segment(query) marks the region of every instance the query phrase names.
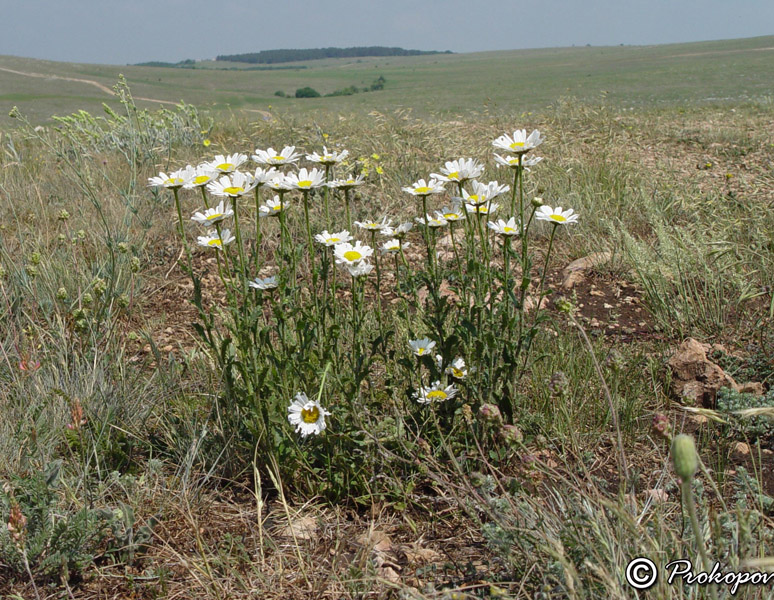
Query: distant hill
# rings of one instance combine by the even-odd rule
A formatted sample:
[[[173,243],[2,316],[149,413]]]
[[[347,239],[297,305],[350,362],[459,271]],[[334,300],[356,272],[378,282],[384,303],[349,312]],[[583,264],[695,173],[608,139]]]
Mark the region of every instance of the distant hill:
[[[262,51],[255,53],[249,53],[230,55],[220,55],[216,57],[216,61],[222,61],[261,64],[272,64],[334,58],[384,57],[395,56],[411,56],[441,54],[452,54],[452,51],[431,51],[409,50],[397,47],[370,46],[372,47],[360,47],[338,48],[334,47],[310,49],[283,49]]]

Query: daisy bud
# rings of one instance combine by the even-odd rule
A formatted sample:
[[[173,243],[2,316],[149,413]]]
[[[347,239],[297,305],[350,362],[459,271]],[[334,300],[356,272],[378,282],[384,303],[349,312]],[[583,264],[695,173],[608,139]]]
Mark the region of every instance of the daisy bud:
[[[531,202],[532,206],[536,208],[537,208],[543,205],[544,203],[541,197],[534,197]]]
[[[59,212],[58,219],[58,220],[62,221],[66,221],[70,218],[70,214],[67,210],[63,209]]]
[[[684,482],[691,480],[694,476],[698,469],[699,459],[692,436],[681,434],[674,437],[671,448],[672,459],[675,471],[679,478]]]
[[[57,292],[56,297],[58,300],[63,301],[67,299],[68,295],[68,293],[65,287],[60,287]]]

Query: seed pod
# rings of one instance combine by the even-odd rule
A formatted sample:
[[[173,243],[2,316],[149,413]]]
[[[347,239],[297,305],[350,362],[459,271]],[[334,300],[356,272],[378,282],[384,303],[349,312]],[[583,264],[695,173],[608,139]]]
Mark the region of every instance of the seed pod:
[[[681,434],[674,437],[671,449],[672,458],[675,471],[682,481],[688,481],[692,479],[698,469],[699,459],[692,436]]]

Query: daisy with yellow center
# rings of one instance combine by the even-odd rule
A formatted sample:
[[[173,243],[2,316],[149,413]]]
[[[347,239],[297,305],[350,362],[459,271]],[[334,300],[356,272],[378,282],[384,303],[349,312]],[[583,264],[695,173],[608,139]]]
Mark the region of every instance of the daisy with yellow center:
[[[390,227],[383,229],[380,233],[385,236],[391,237],[395,237],[399,239],[403,239],[413,227],[413,223],[409,222],[405,222],[395,227]]]
[[[221,201],[216,207],[207,209],[203,212],[197,212],[190,218],[201,225],[209,226],[220,222],[234,214],[230,204],[225,201]]]
[[[417,217],[415,219],[417,223],[424,225],[431,228],[438,228],[446,226],[448,222],[440,213],[436,213],[436,217],[432,217],[428,214],[426,214],[425,218]]]
[[[459,391],[452,385],[445,387],[438,380],[428,387],[422,387],[419,391],[414,393],[414,399],[421,404],[429,404],[435,402],[443,402],[456,396]]]
[[[381,221],[368,221],[362,222],[356,221],[353,223],[362,229],[370,231],[382,231],[390,227],[392,221],[387,219],[387,217],[383,217]]]
[[[466,378],[468,373],[464,358],[459,357],[454,359],[446,369],[445,372],[449,375],[458,380],[462,380]]]
[[[285,208],[284,204],[279,195],[275,195],[273,199],[267,200],[265,204],[259,207],[259,217],[262,218],[275,216],[279,216],[280,214]]]
[[[473,159],[460,159],[446,162],[444,167],[440,168],[441,174],[432,173],[431,177],[440,181],[448,182],[463,183],[469,180],[478,178],[482,173],[484,169],[483,165]]]
[[[405,243],[401,244],[401,240],[394,238],[383,243],[380,248],[382,254],[389,254],[394,255],[400,253],[401,248],[407,248],[411,243]]]
[[[513,169],[517,169],[519,166],[519,156],[504,157],[495,153],[494,156],[495,161],[498,167],[504,166]],[[536,165],[543,160],[543,157],[522,157],[521,164],[523,168],[528,168]]]
[[[511,217],[508,221],[501,219],[495,222],[493,221],[487,223],[488,228],[495,232],[496,234],[504,236],[518,236],[522,232],[518,222],[515,217]]]
[[[246,195],[256,187],[256,183],[251,175],[236,171],[230,175],[225,175],[218,180],[212,182],[207,185],[207,190],[212,194],[216,196],[236,198]]]
[[[203,163],[195,168],[192,179],[184,186],[187,189],[191,189],[200,188],[205,186],[216,179],[220,172],[211,168],[208,163]]]
[[[237,154],[225,155],[216,155],[213,161],[203,163],[203,165],[210,169],[222,174],[228,174],[233,172],[246,162],[248,158],[246,154],[236,153]]]
[[[363,185],[365,182],[365,177],[361,174],[356,177],[352,175],[345,179],[339,179],[328,182],[328,187],[334,189],[339,189],[346,190]]]
[[[431,179],[428,183],[422,178],[410,186],[401,188],[403,191],[415,196],[424,197],[434,194],[439,194],[444,192],[444,184],[436,179]]]
[[[261,186],[273,181],[284,176],[277,169],[273,167],[265,169],[259,166],[252,175],[254,181],[256,182],[257,186]]]
[[[307,160],[326,166],[331,166],[340,163],[346,159],[349,154],[349,150],[342,150],[341,152],[329,151],[326,146],[324,146],[322,155],[315,152],[310,155],[306,155]]]
[[[374,265],[367,261],[364,260],[356,264],[340,264],[341,267],[346,269],[353,278],[355,278],[368,275],[374,268]]]
[[[296,395],[294,400],[288,408],[288,421],[303,438],[313,434],[317,435],[326,429],[325,417],[332,414],[321,406],[318,400],[310,400],[303,391]]]
[[[285,146],[280,153],[270,147],[266,150],[256,149],[251,159],[258,164],[275,165],[294,164],[300,159],[301,155],[295,152],[295,146]]]
[[[351,242],[353,238],[349,232],[345,230],[339,232],[331,233],[325,230],[315,236],[315,241],[328,247],[334,246],[338,244]]]
[[[409,344],[412,350],[415,355],[420,357],[431,353],[432,349],[436,346],[436,342],[424,337],[423,339],[409,340]]]
[[[336,262],[341,265],[355,265],[367,258],[373,256],[373,249],[369,246],[362,244],[359,240],[353,245],[347,242],[336,244],[334,248],[334,254]]]
[[[512,136],[506,135],[502,135],[492,142],[494,147],[515,154],[523,154],[533,149],[542,143],[544,139],[538,130],[533,130],[531,134],[527,135],[525,129],[514,131]]]
[[[468,213],[475,213],[483,215],[493,214],[499,208],[499,204],[495,203],[490,204],[484,204],[475,206],[468,204],[465,205],[465,208]]]
[[[221,250],[227,245],[233,242],[236,239],[231,234],[230,229],[223,229],[220,234],[215,230],[211,230],[204,236],[198,236],[198,245],[205,247],[214,248]]]
[[[536,220],[547,221],[557,225],[567,225],[577,223],[578,219],[578,215],[574,213],[573,209],[562,210],[562,207],[553,208],[544,204],[538,208],[535,213]]]
[[[324,171],[314,168],[310,170],[302,168],[296,173],[291,173],[284,176],[283,185],[287,190],[298,190],[305,192],[321,187],[325,184],[325,178]]]
[[[168,175],[161,171],[157,177],[152,177],[148,179],[148,185],[151,187],[162,187],[175,190],[179,189],[186,185],[194,177],[194,169],[189,164],[186,168],[169,173]]]
[[[461,204],[456,204],[452,207],[445,207],[440,211],[436,211],[436,217],[442,218],[451,223],[465,219],[465,213],[463,212]]]

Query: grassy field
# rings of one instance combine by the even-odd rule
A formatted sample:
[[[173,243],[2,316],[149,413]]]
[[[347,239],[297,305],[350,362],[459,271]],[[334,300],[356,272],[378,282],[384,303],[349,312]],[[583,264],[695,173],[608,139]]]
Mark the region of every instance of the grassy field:
[[[701,572],[717,560],[724,572],[764,572],[774,567],[774,108],[771,95],[774,37],[656,47],[575,48],[355,61],[320,61],[296,71],[194,70],[76,65],[3,57],[0,65],[0,99],[20,111],[2,123],[0,148],[0,259],[0,596],[10,598],[202,598],[596,599],[771,598],[771,586],[669,584],[664,565],[685,557]],[[352,191],[303,188],[284,193],[282,216],[257,217],[276,193],[265,187],[232,201],[236,212],[223,223],[237,238],[218,249],[198,243],[207,230],[189,218],[221,200],[210,191],[149,187],[149,178],[226,154],[292,145],[305,154],[330,149],[350,152],[328,175],[364,177]],[[454,212],[454,196],[475,194],[474,183],[447,183],[444,192],[423,199],[403,189],[463,156],[480,162],[479,180],[512,186],[495,199],[497,211],[433,230],[422,215]],[[495,166],[493,140],[518,128],[538,129],[545,139],[525,156],[545,158],[527,171]],[[351,233],[375,251],[365,274],[332,264],[355,259],[313,239],[324,230]],[[387,78],[386,90],[340,98],[280,99],[273,92],[309,85],[324,93],[380,76]],[[413,222],[397,254],[377,250],[388,239],[353,222]],[[638,592],[626,580],[627,563],[637,556],[650,558],[662,571],[652,588]],[[686,381],[699,398],[679,394],[685,382],[672,357],[689,336],[702,357]],[[538,219],[547,207],[573,208],[577,224]],[[302,435],[287,414],[300,391],[312,402],[299,412]],[[497,219],[521,218],[526,234],[513,237]],[[279,168],[287,176],[320,165],[302,156],[298,165]],[[277,289],[252,289],[247,281],[277,276]],[[108,94],[121,72],[129,82],[113,100]],[[585,266],[569,281],[567,267],[579,258]],[[81,111],[50,128],[51,115]]]
[[[304,69],[266,71],[212,70],[213,65],[230,66],[235,63],[204,63],[202,70],[74,64],[0,56],[0,68],[27,73],[92,81],[110,89],[123,73],[136,96],[174,102],[180,101],[221,111],[250,109],[300,112],[411,109],[427,114],[469,116],[542,110],[564,96],[596,103],[602,96],[619,107],[672,106],[688,103],[716,103],[746,101],[771,101],[771,82],[774,78],[774,37],[642,47],[586,47],[391,58],[322,60],[297,65]],[[20,75],[0,70],[0,106],[3,117],[15,104],[35,122],[46,122],[52,114],[65,114],[81,109],[97,113],[109,96],[94,84]],[[364,87],[381,75],[388,81],[384,91],[344,97],[312,99],[284,99],[273,96],[277,90],[293,95],[296,89],[309,85],[324,94],[353,85]],[[158,104],[138,101],[139,106],[154,106]]]

